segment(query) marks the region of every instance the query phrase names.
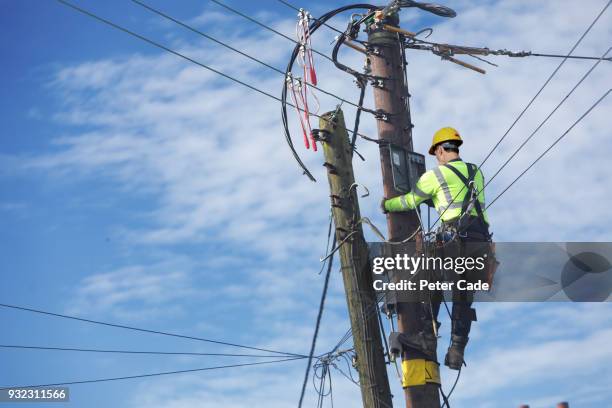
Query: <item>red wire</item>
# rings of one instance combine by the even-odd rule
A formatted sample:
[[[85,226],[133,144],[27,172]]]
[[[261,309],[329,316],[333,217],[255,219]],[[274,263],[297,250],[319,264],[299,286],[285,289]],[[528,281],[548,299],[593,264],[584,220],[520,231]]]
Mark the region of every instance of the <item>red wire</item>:
[[[295,107],[296,111],[303,133],[304,143],[306,148],[308,149],[310,148],[308,136],[306,129],[306,127],[303,121],[300,110],[300,106],[297,97],[294,84],[293,85],[293,81],[290,86],[291,86],[291,94],[293,103]],[[310,128],[310,126],[308,123],[308,127]],[[301,96],[301,91],[300,94]]]
[[[307,126],[309,136],[313,147],[313,151],[317,151],[316,141],[315,141],[310,124],[310,117],[308,104],[307,99],[307,83],[302,83],[301,91],[297,93],[300,97],[304,107],[303,112],[304,110],[304,120]]]

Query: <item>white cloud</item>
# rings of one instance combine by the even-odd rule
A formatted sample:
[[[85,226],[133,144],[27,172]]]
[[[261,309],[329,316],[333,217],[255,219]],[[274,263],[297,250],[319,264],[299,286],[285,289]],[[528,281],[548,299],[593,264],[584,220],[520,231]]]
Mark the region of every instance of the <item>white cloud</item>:
[[[146,266],[138,265],[122,267],[116,270],[90,275],[83,279],[79,283],[76,295],[69,305],[69,313],[73,314],[90,316],[98,314],[110,315],[123,321],[128,320],[137,320],[176,316],[185,313],[183,304],[187,299],[196,295],[201,298],[206,297],[206,289],[195,289],[189,273],[190,266],[184,261],[166,260]]]

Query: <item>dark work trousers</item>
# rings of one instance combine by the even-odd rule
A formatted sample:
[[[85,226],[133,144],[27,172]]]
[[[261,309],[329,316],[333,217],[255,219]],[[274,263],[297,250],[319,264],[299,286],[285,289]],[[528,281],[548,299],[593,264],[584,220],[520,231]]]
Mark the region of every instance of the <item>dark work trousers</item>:
[[[479,275],[468,273],[458,274],[454,271],[421,271],[418,276],[430,280],[441,280],[453,282],[451,320],[451,334],[463,337],[468,337],[472,322],[476,320],[475,311],[472,307],[474,293],[456,290],[456,281],[463,278],[472,283],[483,278]],[[422,301],[402,302],[397,304],[399,318],[398,323],[400,332],[414,335],[420,332],[427,334],[434,334],[434,323],[437,331],[440,325],[437,320],[443,297],[442,292],[432,291],[425,294],[421,293]],[[440,248],[436,248],[434,255],[438,257],[478,257],[488,253],[490,247],[488,229],[485,223],[474,222],[470,231],[459,236],[455,235]],[[417,350],[408,348],[403,351],[403,359],[429,358]],[[435,274],[430,277],[426,274]]]
[[[452,293],[451,328],[451,334],[457,336],[468,338],[472,322],[476,320],[476,312],[472,307],[474,295],[473,291],[457,290],[457,280],[465,280],[472,283],[484,279],[484,271],[470,271],[460,274],[452,270],[439,271],[446,281],[454,282]],[[442,246],[436,249],[436,256],[455,258],[459,257],[470,258],[487,257],[490,249],[488,226],[478,219],[471,220],[468,230],[460,234],[454,234],[451,239],[446,241],[442,240]],[[442,298],[440,293],[432,297],[432,306],[426,306],[423,314],[424,330],[433,331],[433,323],[437,318]]]

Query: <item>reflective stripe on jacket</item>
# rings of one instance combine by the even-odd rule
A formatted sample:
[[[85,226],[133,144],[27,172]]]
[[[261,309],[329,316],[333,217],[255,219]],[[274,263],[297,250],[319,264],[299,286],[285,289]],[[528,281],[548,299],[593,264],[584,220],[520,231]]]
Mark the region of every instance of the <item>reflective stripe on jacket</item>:
[[[438,213],[442,215],[442,221],[447,222],[453,221],[461,215],[462,207],[468,191],[463,181],[451,170],[441,165],[424,173],[420,178],[411,192],[385,201],[385,207],[387,211],[392,212],[405,211],[414,209],[425,200],[431,199]],[[488,218],[485,210],[484,177],[479,168],[474,178],[474,188],[479,192],[478,199],[483,210],[484,220],[488,225]],[[468,174],[467,164],[459,159],[447,163],[456,169],[467,178]],[[473,206],[469,215],[478,216],[477,210]]]

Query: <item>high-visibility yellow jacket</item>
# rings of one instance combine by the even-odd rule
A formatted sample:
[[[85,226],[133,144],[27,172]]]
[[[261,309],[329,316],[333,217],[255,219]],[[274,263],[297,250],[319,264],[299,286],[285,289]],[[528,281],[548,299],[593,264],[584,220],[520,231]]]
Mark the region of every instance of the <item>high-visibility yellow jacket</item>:
[[[469,191],[465,183],[461,178],[445,165],[441,165],[424,173],[420,178],[411,192],[385,201],[385,207],[387,211],[392,212],[405,211],[414,209],[425,200],[431,199],[436,209],[444,222],[452,222],[461,216],[463,206]],[[464,163],[460,158],[447,163],[462,174],[465,179],[469,180],[468,164],[475,173],[473,186],[478,193],[478,200],[483,212],[484,221],[488,224],[488,218],[485,210],[484,179],[482,172],[473,164]],[[479,216],[476,209],[473,205],[469,215]]]

